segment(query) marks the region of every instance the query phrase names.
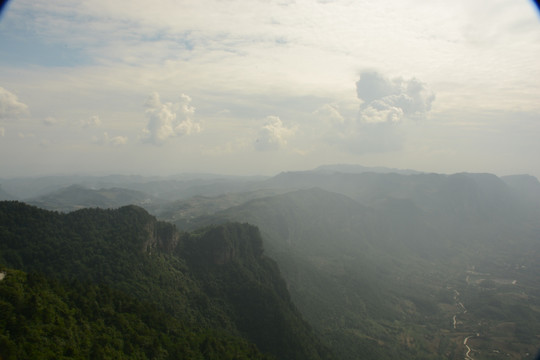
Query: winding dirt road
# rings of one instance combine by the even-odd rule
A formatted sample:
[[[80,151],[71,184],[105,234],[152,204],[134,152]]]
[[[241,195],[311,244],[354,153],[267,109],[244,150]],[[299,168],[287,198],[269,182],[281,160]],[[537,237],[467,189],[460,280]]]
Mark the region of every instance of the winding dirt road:
[[[454,299],[457,307],[461,309],[461,312],[453,316],[453,328],[457,330],[457,317],[459,314],[463,314],[467,313],[467,310],[464,305],[459,299],[460,295],[459,291],[458,291],[454,289]],[[465,356],[464,360],[474,360],[474,358],[470,355],[473,350],[468,344],[467,345],[469,339],[475,337],[479,336],[478,332],[476,335],[467,336],[463,341],[463,344],[466,350]],[[468,282],[468,277],[467,279],[467,284]]]

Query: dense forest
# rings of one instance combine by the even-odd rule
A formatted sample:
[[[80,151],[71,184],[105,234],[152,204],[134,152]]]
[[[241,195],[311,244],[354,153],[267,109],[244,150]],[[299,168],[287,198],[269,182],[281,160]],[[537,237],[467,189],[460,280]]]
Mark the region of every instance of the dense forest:
[[[5,267],[1,284],[3,357],[24,358],[39,353],[42,358],[76,357],[81,358],[264,358],[271,356],[281,359],[328,359],[332,358],[292,303],[284,282],[275,263],[264,255],[261,237],[257,228],[251,225],[235,223],[207,227],[190,233],[178,233],[173,225],[158,221],[141,208],[129,206],[116,210],[86,209],[64,214],[43,210],[20,202],[0,202],[0,263]]]
[[[0,352],[2,359],[214,359],[271,359],[271,356],[262,355],[255,346],[240,338],[222,331],[189,326],[157,309],[155,305],[139,301],[106,285],[85,283],[77,281],[61,282],[36,273],[30,273],[4,268],[1,272],[3,279],[0,283]]]
[[[104,288],[152,310],[141,311],[165,315],[171,321],[164,336],[175,337],[174,329],[186,332],[187,349],[200,349],[208,335],[224,346],[216,354],[238,348],[278,359],[464,359],[532,359],[540,346],[540,266],[540,182],[532,176],[521,175],[500,177],[490,174],[430,174],[334,167],[302,172],[291,172],[264,179],[175,179],[77,178],[84,186],[65,186],[72,178],[50,178],[7,182],[6,189],[18,195],[34,189],[32,204],[70,213],[47,211],[20,202],[0,201],[0,263],[7,280],[13,270],[58,283],[69,295],[71,286]],[[158,341],[153,349],[170,355],[180,350]],[[136,351],[151,357],[157,353],[143,346]],[[142,322],[157,335],[164,327],[155,328],[142,317]],[[130,200],[145,207],[131,206],[118,207]],[[68,307],[77,307],[62,296]],[[12,345],[26,340],[12,339]],[[104,206],[112,209],[97,209],[92,206]]]

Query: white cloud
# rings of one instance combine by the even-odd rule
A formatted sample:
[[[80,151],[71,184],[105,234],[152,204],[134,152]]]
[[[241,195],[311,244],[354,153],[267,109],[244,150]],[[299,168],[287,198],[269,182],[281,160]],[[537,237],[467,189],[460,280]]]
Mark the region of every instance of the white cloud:
[[[538,20],[527,1],[497,0],[486,7],[487,1],[423,2],[418,0],[401,2],[296,1],[280,7],[279,1],[231,1],[211,0],[199,2],[159,0],[155,3],[140,0],[126,1],[97,0],[92,2],[20,0],[13,2],[2,20],[4,52],[8,55],[0,68],[1,85],[15,92],[31,109],[33,116],[39,124],[52,113],[59,123],[37,135],[50,137],[55,145],[83,141],[94,135],[103,144],[103,133],[127,135],[132,143],[140,129],[144,128],[144,141],[156,144],[171,142],[172,146],[160,149],[170,154],[171,147],[186,149],[195,153],[201,149],[215,149],[214,164],[202,157],[186,155],[181,167],[190,161],[201,167],[225,164],[223,154],[230,152],[239,163],[254,155],[248,150],[286,147],[290,156],[293,145],[327,157],[325,161],[341,161],[342,155],[359,162],[369,158],[358,154],[388,151],[405,144],[402,151],[432,140],[420,135],[441,128],[441,116],[463,121],[506,111],[506,122],[522,126],[523,119],[513,111],[530,112],[538,118],[540,103],[536,100],[540,87]],[[270,113],[300,125],[293,138],[282,135],[276,126],[251,125],[253,119],[263,120]],[[177,102],[170,94],[177,94],[179,83],[182,90],[197,100],[197,117],[187,104],[187,116],[166,101]],[[147,150],[133,145],[133,156],[147,160],[138,162],[144,168],[163,166],[168,169],[170,162],[158,165]],[[163,98],[145,116],[139,100],[153,90],[158,89]],[[34,131],[30,122],[5,125],[1,115],[0,122],[9,136]],[[198,133],[205,122],[213,125],[205,134],[180,142],[173,137]],[[86,148],[77,146],[64,151],[62,156],[86,157]],[[359,70],[372,66],[383,70],[381,75],[376,73],[359,80]],[[88,131],[74,131],[69,126],[58,127],[73,118],[79,127],[86,125]],[[25,141],[18,141],[12,152],[22,154],[30,151]],[[104,120],[100,128],[90,128],[102,121],[82,121],[94,113]],[[130,161],[112,164],[114,157],[102,160],[112,168],[127,166]],[[425,82],[438,94],[434,103],[427,85],[411,79],[413,75]],[[418,123],[407,122],[430,115],[438,121]],[[9,46],[24,36],[28,46]],[[264,155],[285,158],[280,153]],[[29,165],[14,165],[23,167],[35,172]],[[280,127],[291,128],[285,120]],[[31,46],[34,56],[26,56]],[[391,79],[400,74],[404,79]],[[34,156],[47,156],[46,151]],[[242,147],[235,141],[243,139]],[[473,136],[485,136],[482,131]],[[259,134],[259,144],[253,142]]]
[[[337,148],[356,154],[383,153],[402,149],[406,141],[406,132],[402,129],[404,120],[417,120],[425,118],[429,112],[435,96],[423,83],[414,78],[407,80],[401,78],[389,79],[376,71],[364,71],[356,83],[356,96],[361,101],[359,113],[344,112],[350,116],[344,116],[337,105],[326,104],[314,112],[315,120],[319,121],[313,125],[319,128],[320,139]]]
[[[105,132],[103,138],[105,144],[108,144],[114,146],[119,146],[127,144],[128,138],[124,136],[120,136],[110,137],[107,132]]]
[[[109,132],[104,132],[102,136],[101,137],[97,136],[93,136],[92,138],[92,142],[98,145],[120,146],[125,145],[127,144],[128,140],[128,138],[124,136],[116,136],[112,137],[107,133]]]
[[[50,126],[54,125],[58,122],[56,118],[49,116],[43,120],[44,125]]]
[[[318,119],[326,123],[334,125],[341,125],[345,123],[345,119],[339,111],[337,107],[329,104],[325,104],[313,113]]]
[[[89,127],[99,127],[102,123],[99,117],[100,116],[94,115],[89,118],[85,120],[81,120],[81,125],[86,128]]]
[[[318,135],[322,141],[348,153],[355,154],[366,154],[383,153],[397,150],[402,147],[405,139],[396,123],[403,115],[401,108],[387,106],[385,109],[380,102],[375,101],[368,107],[363,109],[364,120],[354,116],[348,117],[343,116],[337,107],[331,106],[324,106],[315,112],[319,123],[313,125],[319,129]],[[369,117],[370,122],[365,121],[365,117]]]
[[[435,98],[434,93],[430,90],[421,82],[414,78],[407,80],[401,78],[389,79],[378,73],[373,71],[364,71],[356,83],[356,89],[358,98],[363,101],[360,110],[360,120],[364,123],[393,123],[400,122],[405,119],[423,119],[431,109],[431,105]]]
[[[0,120],[13,120],[18,119],[27,115],[28,113],[28,106],[25,104],[19,101],[17,96],[4,88],[0,86]]]
[[[194,107],[190,105],[191,101],[190,97],[184,94],[181,95],[179,101],[175,103],[168,102],[163,104],[158,93],[154,92],[147,100],[145,104],[146,109],[145,113],[148,120],[147,126],[143,131],[143,141],[157,145],[161,145],[165,143],[168,138],[199,133],[202,130],[200,124],[192,119],[195,111]]]
[[[379,100],[375,100],[361,110],[361,120],[367,123],[391,123],[398,122],[402,120],[404,116],[404,110],[400,107],[393,106],[388,103],[384,101]]]
[[[5,129],[2,127],[0,127],[0,137],[3,137],[5,134]]]
[[[296,127],[285,127],[279,117],[275,116],[268,116],[264,124],[259,131],[258,136],[255,142],[255,146],[256,150],[263,151],[279,150],[287,144],[287,140],[296,132]]]
[[[50,140],[46,139],[42,139],[39,144],[41,147],[46,148],[50,146],[51,144]]]
[[[27,133],[19,132],[18,135],[18,137],[22,139],[27,138],[35,138],[35,134],[31,133]]]

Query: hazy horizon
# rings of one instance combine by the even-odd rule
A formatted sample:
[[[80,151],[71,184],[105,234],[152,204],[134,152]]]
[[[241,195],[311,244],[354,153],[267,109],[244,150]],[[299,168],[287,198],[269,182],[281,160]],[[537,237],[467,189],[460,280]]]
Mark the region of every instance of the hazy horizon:
[[[343,0],[250,2],[244,1],[96,1],[89,3],[66,0],[41,1],[10,0],[0,17],[0,178],[80,174],[169,175],[183,173],[204,173],[271,176],[283,171],[308,170],[326,164],[356,164],[442,173],[485,172],[498,175],[529,174],[540,178],[540,101],[540,65],[540,18],[533,1],[421,1],[351,2]]]

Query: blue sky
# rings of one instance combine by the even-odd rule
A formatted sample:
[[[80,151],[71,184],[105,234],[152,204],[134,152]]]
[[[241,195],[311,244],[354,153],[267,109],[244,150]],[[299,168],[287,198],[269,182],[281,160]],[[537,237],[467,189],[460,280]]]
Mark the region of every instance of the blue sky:
[[[11,0],[0,19],[0,177],[77,173],[169,174],[192,171],[234,174],[274,174],[280,171],[307,169],[330,163],[352,163],[448,173],[466,171],[504,174],[527,173],[540,176],[540,100],[540,19],[532,2],[516,0],[478,1],[321,1],[309,0],[249,1],[241,0],[219,1],[129,1]]]

